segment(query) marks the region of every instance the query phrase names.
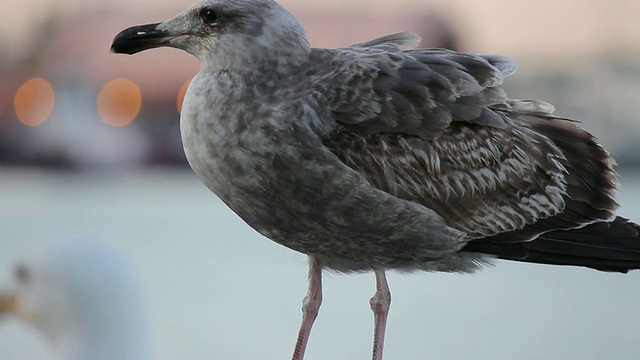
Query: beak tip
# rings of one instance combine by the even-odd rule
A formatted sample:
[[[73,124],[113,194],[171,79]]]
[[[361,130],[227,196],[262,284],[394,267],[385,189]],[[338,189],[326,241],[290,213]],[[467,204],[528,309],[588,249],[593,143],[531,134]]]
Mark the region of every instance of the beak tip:
[[[117,54],[126,54],[130,55],[132,54],[131,52],[127,52],[125,48],[119,44],[114,41],[111,46],[109,50],[110,53]]]
[[[123,34],[124,32],[119,33],[113,40],[109,52],[116,54],[121,54],[125,53],[131,55],[132,52],[126,50],[131,48],[130,40],[128,36],[122,36],[128,34]]]

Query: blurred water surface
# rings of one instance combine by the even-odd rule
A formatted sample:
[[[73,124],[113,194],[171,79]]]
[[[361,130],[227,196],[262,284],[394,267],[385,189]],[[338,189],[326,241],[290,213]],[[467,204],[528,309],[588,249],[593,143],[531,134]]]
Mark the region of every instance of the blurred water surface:
[[[12,261],[49,242],[84,237],[106,242],[123,251],[137,270],[147,308],[156,359],[240,359],[280,360],[289,358],[300,319],[300,304],[306,290],[306,257],[271,242],[254,232],[202,185],[190,171],[162,170],[127,172],[56,173],[25,169],[5,168],[0,170],[0,286],[8,284]],[[410,275],[389,274],[393,300],[387,335],[386,360],[437,359],[639,359],[640,355],[640,272],[624,275],[603,273],[585,269],[498,262],[497,266],[473,275],[415,273]],[[366,359],[370,357],[372,322],[368,301],[375,288],[372,274],[343,276],[327,274],[324,278],[325,299],[310,341],[307,360]],[[0,360],[53,359],[53,353],[40,336],[13,318],[0,320]],[[620,214],[640,221],[640,173],[623,173]]]

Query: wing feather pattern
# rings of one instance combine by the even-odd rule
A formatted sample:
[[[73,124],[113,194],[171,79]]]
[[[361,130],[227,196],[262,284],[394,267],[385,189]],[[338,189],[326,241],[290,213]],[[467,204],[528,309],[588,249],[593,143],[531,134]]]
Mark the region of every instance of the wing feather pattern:
[[[552,116],[553,107],[545,102],[510,100],[502,88],[503,79],[515,71],[515,64],[506,57],[474,55],[439,49],[406,50],[410,37],[395,35],[344,49],[313,51],[314,62],[325,58],[340,62],[340,73],[331,73],[331,97],[324,100],[330,104],[335,124],[323,142],[343,163],[361,174],[374,186],[401,198],[417,202],[437,212],[450,226],[467,233],[470,239],[498,243],[528,241],[548,231],[579,228],[594,222],[612,219],[616,204],[613,198],[617,184],[611,159],[590,134],[573,121]]]

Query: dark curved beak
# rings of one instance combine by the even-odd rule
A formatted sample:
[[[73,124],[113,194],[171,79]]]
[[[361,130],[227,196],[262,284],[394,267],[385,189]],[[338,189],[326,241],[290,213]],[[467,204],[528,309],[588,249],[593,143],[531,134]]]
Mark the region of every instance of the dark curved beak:
[[[122,53],[131,55],[144,50],[155,48],[167,45],[168,41],[173,37],[167,30],[158,30],[157,28],[160,23],[155,23],[153,24],[149,24],[130,27],[120,32],[114,39],[111,46],[111,51],[115,53]]]

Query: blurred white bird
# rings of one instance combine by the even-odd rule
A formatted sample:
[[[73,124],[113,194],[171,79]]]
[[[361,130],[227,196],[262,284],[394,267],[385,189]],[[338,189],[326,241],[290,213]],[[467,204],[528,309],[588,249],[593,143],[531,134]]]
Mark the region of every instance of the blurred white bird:
[[[150,360],[146,323],[138,295],[138,288],[131,268],[117,251],[102,244],[85,241],[54,245],[25,261],[18,262],[14,268],[13,284],[7,289],[0,291],[0,314],[14,314],[35,328],[50,341],[60,359],[69,360]]]

